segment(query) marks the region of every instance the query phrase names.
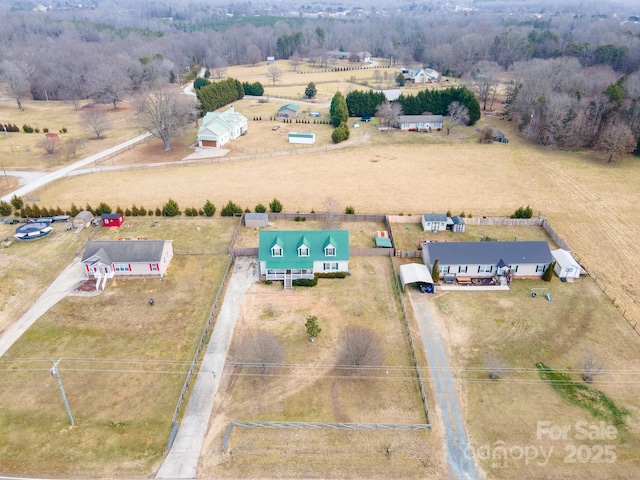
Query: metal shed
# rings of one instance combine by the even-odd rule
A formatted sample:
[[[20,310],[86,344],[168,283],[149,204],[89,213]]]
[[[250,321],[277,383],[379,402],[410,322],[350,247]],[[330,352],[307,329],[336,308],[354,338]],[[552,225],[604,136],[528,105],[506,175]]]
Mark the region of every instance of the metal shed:
[[[578,263],[572,256],[570,251],[562,249],[552,250],[551,253],[556,263],[554,270],[560,279],[565,279],[569,282],[572,282],[575,278],[579,278],[582,271],[582,267]]]
[[[315,133],[296,133],[292,132],[288,134],[288,139],[289,143],[304,144],[315,144]]]
[[[399,269],[400,277],[403,289],[403,291],[406,291],[406,285],[412,283],[420,283],[428,285],[434,286],[434,282],[428,267],[425,264],[411,263],[409,264],[401,265]]]
[[[244,222],[246,227],[264,227],[268,226],[268,213],[246,213],[244,216]]]

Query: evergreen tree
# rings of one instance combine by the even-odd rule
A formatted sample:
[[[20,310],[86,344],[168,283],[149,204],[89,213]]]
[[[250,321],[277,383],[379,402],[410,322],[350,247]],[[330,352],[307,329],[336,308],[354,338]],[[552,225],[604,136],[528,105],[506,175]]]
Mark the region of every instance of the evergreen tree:
[[[216,212],[216,208],[214,204],[208,200],[207,200],[202,209],[204,214],[208,217],[212,217],[215,213]]]
[[[330,115],[334,129],[344,124],[346,125],[348,120],[348,111],[345,99],[341,92],[337,92],[332,99],[330,109]]]
[[[305,90],[305,96],[310,99],[315,97],[317,93],[317,90],[314,82],[310,82],[307,86]]]
[[[165,204],[162,209],[162,215],[165,216],[171,217],[181,215],[181,212],[179,208],[178,204],[175,200],[171,199],[169,199]]]
[[[439,259],[436,259],[433,266],[431,274],[432,274],[432,278],[434,282],[434,283],[438,283],[440,280],[439,261]]]
[[[281,202],[276,198],[274,198],[272,202],[269,204],[269,208],[272,213],[279,213],[283,210],[283,206]]]

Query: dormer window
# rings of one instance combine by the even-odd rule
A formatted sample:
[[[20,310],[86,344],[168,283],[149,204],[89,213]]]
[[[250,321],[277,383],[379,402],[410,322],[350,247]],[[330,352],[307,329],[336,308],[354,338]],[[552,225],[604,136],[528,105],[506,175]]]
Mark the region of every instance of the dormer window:
[[[325,256],[336,256],[336,249],[333,245],[329,244],[331,245],[326,246],[324,250],[325,250]]]
[[[297,249],[299,258],[300,257],[309,257],[310,253],[310,244],[308,240],[305,236],[303,236],[299,244]]]
[[[274,245],[271,250],[272,256],[273,257],[282,257],[283,255],[283,249],[278,245]]]

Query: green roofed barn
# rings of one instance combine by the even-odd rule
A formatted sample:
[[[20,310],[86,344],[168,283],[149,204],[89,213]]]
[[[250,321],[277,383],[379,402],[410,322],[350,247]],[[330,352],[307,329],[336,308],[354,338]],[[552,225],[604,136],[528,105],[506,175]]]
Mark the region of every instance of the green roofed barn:
[[[297,118],[299,115],[299,106],[292,104],[286,104],[279,108],[277,115],[278,118]]]
[[[283,280],[286,288],[290,288],[293,279],[312,279],[316,273],[348,272],[349,256],[349,232],[345,230],[300,230],[284,231],[270,230],[260,232],[258,257],[260,265],[260,276],[266,280]]]

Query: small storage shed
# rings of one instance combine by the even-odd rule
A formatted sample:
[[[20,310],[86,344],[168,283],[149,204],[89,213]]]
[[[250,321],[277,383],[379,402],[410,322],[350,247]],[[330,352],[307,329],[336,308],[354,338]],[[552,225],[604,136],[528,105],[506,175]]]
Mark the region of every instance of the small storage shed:
[[[315,133],[296,133],[292,132],[288,134],[288,139],[289,143],[302,144],[315,144]]]
[[[425,264],[411,263],[409,264],[401,265],[399,269],[400,278],[402,283],[403,291],[406,291],[406,285],[412,283],[417,283],[427,285],[427,290],[433,292],[434,282],[428,267]]]
[[[268,226],[268,213],[246,213],[244,216],[244,222],[246,227],[264,227]]]
[[[103,226],[108,227],[120,227],[124,222],[124,215],[121,213],[110,213],[108,214],[101,214],[101,218]]]
[[[88,228],[90,225],[93,218],[93,214],[89,211],[83,210],[76,215],[73,219],[73,224],[74,228]]]
[[[575,278],[579,278],[582,271],[582,268],[572,256],[569,251],[562,249],[552,250],[551,253],[556,263],[554,270],[558,277],[572,283]]]
[[[432,232],[445,231],[447,227],[447,218],[446,214],[423,214],[421,222],[423,227],[423,230]]]
[[[451,231],[456,232],[464,232],[466,228],[466,226],[465,222],[463,218],[459,216],[454,216],[450,218],[451,222]]]

